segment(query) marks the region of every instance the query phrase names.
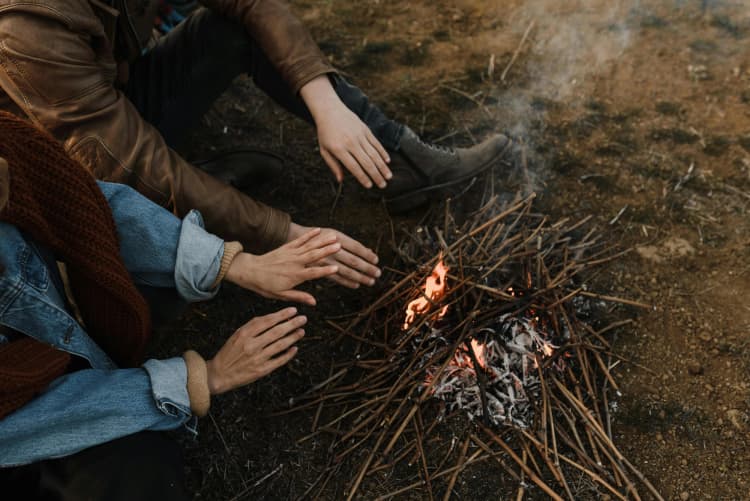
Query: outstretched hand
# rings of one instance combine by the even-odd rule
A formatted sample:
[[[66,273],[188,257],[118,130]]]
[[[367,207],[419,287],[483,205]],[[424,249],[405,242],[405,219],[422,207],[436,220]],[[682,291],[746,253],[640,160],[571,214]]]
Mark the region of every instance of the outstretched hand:
[[[287,308],[278,312],[252,319],[236,331],[226,342],[213,359],[207,362],[208,387],[212,395],[220,394],[250,383],[269,374],[273,371],[289,362],[298,351],[293,345],[305,336],[303,328],[307,320],[305,316],[295,316],[298,311],[294,308]]]
[[[327,76],[323,75],[309,82],[301,88],[300,93],[315,121],[321,155],[340,184],[343,180],[344,170],[349,171],[363,187],[370,189],[373,185],[383,188],[392,177],[392,173],[387,164],[391,161],[388,153],[371,131],[340,99],[334,90]]]
[[[264,297],[302,303],[314,306],[317,302],[311,294],[295,289],[295,287],[306,281],[334,275],[340,271],[340,267],[334,262],[327,262],[326,258],[341,251],[343,244],[337,241],[337,236],[326,230],[306,228],[285,245],[263,255],[256,255],[245,253],[238,254],[231,263],[225,279],[242,287],[253,291]]]
[[[328,275],[328,278],[341,285],[351,288],[357,288],[361,285],[373,285],[376,279],[380,277],[382,271],[376,266],[379,257],[371,250],[352,238],[334,229],[326,228],[321,230],[321,237],[333,238],[341,244],[340,250],[329,254],[317,263],[321,266],[333,266],[337,268],[337,273]],[[310,229],[291,222],[288,240],[293,240]]]

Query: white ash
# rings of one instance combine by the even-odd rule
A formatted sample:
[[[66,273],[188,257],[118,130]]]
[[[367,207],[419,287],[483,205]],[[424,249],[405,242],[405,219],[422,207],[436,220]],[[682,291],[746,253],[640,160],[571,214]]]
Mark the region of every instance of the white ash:
[[[535,403],[540,397],[540,383],[537,362],[554,354],[558,347],[551,344],[549,335],[536,318],[517,318],[507,314],[498,318],[493,328],[485,328],[472,334],[478,343],[484,343],[484,355],[475,353],[480,360],[484,358],[486,366],[484,370],[486,375],[487,419],[496,425],[513,425],[524,429],[532,425]],[[433,396],[446,402],[450,410],[463,409],[471,420],[482,417],[483,407],[477,375],[466,345],[457,349],[453,359],[440,375],[430,390]],[[427,388],[440,370],[440,366],[431,366],[426,369],[427,377],[422,389]],[[435,349],[447,349],[448,342],[441,336],[442,332],[434,329],[430,336],[445,343]],[[551,369],[561,370],[564,363],[562,357],[558,357]]]

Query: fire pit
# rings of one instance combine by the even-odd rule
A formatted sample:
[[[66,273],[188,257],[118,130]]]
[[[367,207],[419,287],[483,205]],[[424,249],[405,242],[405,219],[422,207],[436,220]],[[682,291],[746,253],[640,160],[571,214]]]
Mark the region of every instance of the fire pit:
[[[407,272],[393,271],[395,284],[340,331],[357,343],[359,355],[312,391],[296,400],[294,409],[316,408],[313,436],[331,434],[331,465],[308,491],[321,493],[346,461],[357,465],[348,487],[347,498],[353,499],[364,482],[374,481],[369,490],[376,490],[378,474],[401,463],[419,466],[412,480],[380,497],[386,499],[421,488],[431,500],[440,492],[447,500],[462,470],[487,460],[498,465],[499,473],[517,482],[520,496],[535,489],[554,499],[577,499],[568,479],[571,474],[586,477],[596,493],[619,499],[639,499],[639,487],[662,499],[645,476],[620,453],[613,441],[611,427],[611,392],[619,392],[611,372],[613,354],[607,335],[630,320],[601,325],[591,317],[594,310],[608,302],[640,307],[650,306],[589,291],[586,279],[596,266],[621,256],[605,244],[596,230],[585,230],[588,220],[552,223],[533,211],[533,196],[504,206],[494,199],[459,227],[447,209],[441,227],[421,227],[397,249]]]
[[[480,417],[488,424],[501,425],[506,424],[528,429],[533,419],[533,402],[539,399],[541,386],[539,371],[545,360],[555,355],[559,345],[566,342],[571,334],[566,330],[561,337],[553,331],[548,314],[531,307],[519,314],[499,313],[482,327],[475,327],[470,340],[457,348],[447,367],[443,370],[436,366],[427,368],[424,389],[431,395],[447,402],[449,410],[460,409],[465,410],[470,420]],[[419,315],[425,314],[430,306],[442,300],[450,288],[447,282],[448,268],[441,257],[439,261],[426,281],[422,295],[408,304],[403,329],[408,330]],[[449,344],[444,333],[451,328],[445,317],[448,310],[447,304],[440,310],[434,325],[423,324],[423,335],[430,339],[435,350],[425,356],[429,359],[434,357],[436,351],[445,350]],[[564,357],[558,357],[550,366],[562,374],[565,368]],[[523,297],[524,293],[511,287],[505,292],[514,297]],[[496,302],[492,298],[487,302]]]

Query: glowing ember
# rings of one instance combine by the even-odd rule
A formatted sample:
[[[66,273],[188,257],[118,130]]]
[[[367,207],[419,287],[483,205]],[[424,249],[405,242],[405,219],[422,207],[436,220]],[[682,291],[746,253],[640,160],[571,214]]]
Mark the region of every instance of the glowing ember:
[[[445,295],[447,286],[446,276],[449,269],[444,263],[441,256],[438,261],[431,274],[426,280],[425,284],[422,288],[423,294],[408,304],[406,310],[406,315],[403,327],[404,330],[408,329],[414,321],[417,315],[425,313],[429,308],[431,304],[436,303]],[[438,316],[438,318],[442,318],[445,314],[448,306],[444,306]]]

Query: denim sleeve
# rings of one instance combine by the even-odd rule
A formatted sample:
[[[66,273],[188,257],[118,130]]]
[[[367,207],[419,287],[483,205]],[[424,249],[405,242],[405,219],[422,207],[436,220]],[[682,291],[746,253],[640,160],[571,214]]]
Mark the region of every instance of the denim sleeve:
[[[0,467],[15,466],[52,458],[66,456],[90,447],[145,430],[172,430],[184,425],[195,433],[195,421],[191,414],[186,386],[186,367],[182,357],[165,360],[148,360],[142,368],[107,371],[90,369],[78,371],[56,379],[44,393],[0,421]]]
[[[154,287],[169,287],[176,288],[181,297],[187,301],[192,302],[210,299],[218,292],[218,288],[210,289],[218,274],[224,249],[222,240],[204,230],[202,218],[197,211],[191,211],[182,221],[164,208],[153,203],[128,186],[120,184],[97,181],[98,185],[107,199],[112,211],[119,237],[121,254],[125,264],[136,284]]]
[[[177,289],[185,300],[192,302],[207,300],[215,296],[218,292],[219,287],[211,289],[220,270],[224,249],[224,241],[217,237],[205,231],[202,217],[198,211],[192,209],[184,219],[182,223],[180,238],[180,245],[178,246],[175,273],[175,278]]]

